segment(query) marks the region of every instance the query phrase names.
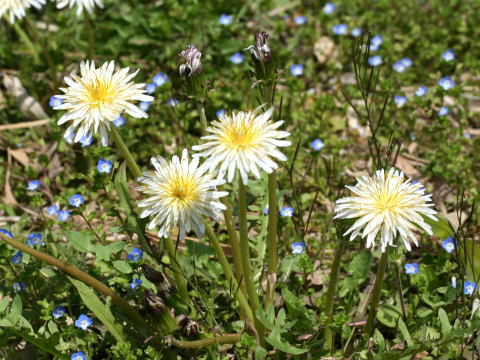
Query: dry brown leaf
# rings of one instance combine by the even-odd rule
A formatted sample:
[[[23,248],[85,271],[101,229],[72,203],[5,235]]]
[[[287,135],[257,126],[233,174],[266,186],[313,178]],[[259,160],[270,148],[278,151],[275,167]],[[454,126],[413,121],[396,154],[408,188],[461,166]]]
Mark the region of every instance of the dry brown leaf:
[[[30,165],[29,157],[24,149],[7,149],[8,153],[17,161],[21,164],[26,167]]]
[[[396,167],[401,170],[405,173],[407,177],[413,178],[417,178],[421,175],[419,171],[414,167],[413,167],[411,163],[408,159],[401,155],[400,154],[397,158]]]

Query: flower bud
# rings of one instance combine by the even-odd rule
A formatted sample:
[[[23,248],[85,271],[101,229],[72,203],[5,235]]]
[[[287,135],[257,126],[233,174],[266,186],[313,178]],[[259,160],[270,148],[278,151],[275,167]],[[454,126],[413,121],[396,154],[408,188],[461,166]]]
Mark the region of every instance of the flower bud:
[[[274,66],[272,59],[273,58],[271,50],[269,46],[268,41],[269,36],[267,32],[264,31],[255,35],[255,43],[244,50],[250,50],[252,57],[252,61],[254,65],[257,79],[261,79],[265,80],[273,78]]]
[[[206,93],[207,85],[204,78],[203,69],[201,62],[201,52],[193,45],[189,45],[178,55],[185,60],[185,63],[179,66],[179,72],[181,77],[183,77],[185,81],[186,91],[189,96],[194,97],[200,100],[206,98]]]

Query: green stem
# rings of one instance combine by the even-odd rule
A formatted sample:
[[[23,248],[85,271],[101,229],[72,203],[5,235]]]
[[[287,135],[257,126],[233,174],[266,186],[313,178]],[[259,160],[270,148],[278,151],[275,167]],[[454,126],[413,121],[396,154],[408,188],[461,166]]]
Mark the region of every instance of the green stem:
[[[386,249],[382,254],[377,271],[370,307],[366,327],[366,333],[370,336],[373,332],[374,319],[375,317],[377,308],[379,304],[384,277],[387,262],[388,258],[388,253],[389,247],[388,249],[388,245]]]
[[[251,266],[251,262],[248,237],[247,217],[246,190],[245,185],[244,185],[240,176],[238,176],[239,180],[239,219],[240,241],[240,248],[245,281],[250,305],[254,318],[254,325],[259,337],[261,346],[264,346],[264,327],[258,320],[255,313],[260,306],[259,298],[255,288]]]
[[[222,336],[216,336],[212,338],[207,338],[199,340],[189,341],[184,341],[178,340],[173,338],[172,343],[176,347],[184,349],[191,349],[200,348],[208,346],[226,344],[234,344],[240,341],[241,337],[240,333],[235,334],[231,334]]]
[[[54,89],[58,89],[58,82],[55,64],[51,56],[45,43],[39,34],[35,26],[28,17],[25,17],[24,20],[31,34],[36,42],[40,44],[41,48],[46,60],[51,74],[53,87]]]
[[[206,128],[207,130],[207,121],[205,111],[205,109],[202,102],[198,101],[197,102],[197,108],[200,115],[201,125],[202,123],[203,134],[206,135],[207,133]]]
[[[209,225],[205,223],[205,229],[206,233],[210,240],[227,279],[230,284],[241,307],[245,312],[250,321],[254,322],[252,311],[244,294],[239,287],[238,283],[233,274],[231,270],[226,256],[218,240]]]
[[[137,178],[142,176],[142,173],[125,143],[123,141],[118,132],[113,124],[110,124],[110,131],[116,144],[122,155],[126,161],[129,169],[132,174]]]
[[[176,254],[175,247],[171,238],[167,237],[168,238],[164,238],[164,244],[173,270],[175,281],[176,281],[180,296],[183,298],[186,304],[190,305],[192,304],[191,300],[183,274],[179,266],[178,262],[176,258]]]
[[[13,25],[15,30],[19,36],[25,43],[32,53],[33,54],[34,62],[37,63],[39,62],[39,56],[37,50],[26,33],[19,24],[20,23],[16,22]],[[5,19],[7,19],[7,17],[5,14]]]
[[[329,325],[333,322],[334,299],[340,266],[341,259],[344,253],[345,243],[344,239],[340,237],[331,269],[327,292],[326,297],[326,305],[325,309],[326,317],[326,323],[324,335],[325,343],[325,348],[329,350],[334,350],[334,338],[333,333]]]
[[[87,34],[88,42],[88,59],[93,61],[94,57],[94,37],[88,12],[85,8],[83,11],[84,15],[84,18],[85,26]]]
[[[396,281],[397,289],[399,294],[399,298],[401,306],[402,311],[402,315],[404,322],[406,319],[406,311],[405,304],[403,296],[403,291],[401,281],[400,271],[400,267],[398,263],[395,266],[396,277]]]
[[[131,307],[129,303],[124,300],[110,288],[93,277],[74,266],[70,265],[51,256],[18,242],[10,237],[0,233],[0,238],[9,245],[53,266],[74,277],[102,293],[106,296],[111,297],[113,303],[117,304],[134,322],[142,326],[148,326],[144,319]]]
[[[268,306],[273,303],[277,275],[276,273],[278,261],[277,238],[277,210],[276,187],[276,175],[273,171],[272,173],[268,175],[268,203],[269,207],[268,212],[268,265],[267,290],[264,308],[267,309]]]

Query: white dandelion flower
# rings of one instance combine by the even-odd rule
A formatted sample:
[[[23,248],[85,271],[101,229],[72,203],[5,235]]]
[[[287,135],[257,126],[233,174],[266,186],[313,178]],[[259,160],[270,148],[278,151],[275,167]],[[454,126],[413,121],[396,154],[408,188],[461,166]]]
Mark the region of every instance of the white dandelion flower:
[[[382,253],[388,245],[395,246],[394,240],[398,235],[403,241],[407,249],[411,251],[410,239],[418,246],[417,240],[413,232],[416,227],[424,229],[428,234],[432,235],[431,226],[426,223],[421,215],[424,215],[436,221],[436,211],[430,208],[435,204],[430,203],[432,195],[425,195],[424,187],[420,183],[413,184],[410,179],[404,179],[404,173],[391,169],[386,176],[384,169],[377,171],[373,177],[365,176],[357,179],[356,187],[347,186],[356,196],[348,197],[337,200],[335,210],[336,214],[335,219],[348,219],[359,218],[343,236],[350,234],[350,241],[359,235],[363,238],[367,237],[366,248],[375,247],[375,238],[380,232]]]
[[[103,0],[57,0],[57,7],[58,9],[62,9],[66,7],[68,5],[70,9],[75,5],[77,5],[77,15],[81,14],[84,8],[90,13],[92,12],[95,6],[96,5],[101,8],[103,9]]]
[[[206,129],[209,135],[202,137],[207,143],[191,147],[196,151],[203,151],[192,156],[207,157],[205,164],[213,172],[219,164],[218,177],[223,179],[228,172],[228,182],[232,182],[237,168],[238,168],[244,185],[248,184],[248,173],[251,171],[255,177],[260,178],[259,167],[269,174],[279,166],[272,158],[285,162],[288,158],[276,148],[288,146],[292,143],[287,140],[281,140],[291,135],[287,132],[276,130],[282,125],[283,121],[274,122],[270,120],[274,109],[272,107],[260,115],[261,106],[253,111],[235,111],[231,114],[225,114],[216,121],[211,122],[212,126]]]
[[[26,14],[24,10],[32,6],[38,9],[47,2],[44,0],[0,0],[0,19],[8,10],[9,14],[10,21],[13,25],[15,21],[15,16],[19,20],[23,18]]]
[[[158,237],[168,237],[172,229],[179,227],[180,238],[184,240],[185,234],[193,229],[200,238],[205,230],[204,217],[211,217],[217,220],[220,211],[227,209],[218,199],[228,194],[228,192],[215,190],[216,186],[224,184],[223,180],[214,179],[215,175],[209,172],[204,165],[199,166],[199,157],[189,160],[188,151],[184,149],[180,160],[178,156],[174,156],[169,163],[162,156],[153,157],[151,161],[155,168],[156,172],[145,172],[143,177],[137,179],[144,184],[137,189],[150,196],[138,203],[139,207],[145,208],[139,217],[143,218],[153,215],[152,219],[148,226],[149,230],[159,225]]]
[[[100,132],[103,146],[108,146],[108,132],[113,121],[119,118],[123,111],[134,117],[141,118],[147,118],[148,114],[130,101],[154,101],[153,97],[145,94],[145,84],[136,84],[131,81],[139,71],[129,74],[129,68],[125,68],[114,73],[114,61],[104,63],[102,67],[96,69],[94,62],[87,62],[80,63],[80,76],[73,75],[64,78],[69,88],[59,88],[65,95],[54,95],[58,98],[63,100],[62,104],[54,107],[55,110],[68,110],[58,121],[59,126],[68,121],[73,121],[63,137],[68,138],[76,131],[74,141],[78,142],[84,135]]]

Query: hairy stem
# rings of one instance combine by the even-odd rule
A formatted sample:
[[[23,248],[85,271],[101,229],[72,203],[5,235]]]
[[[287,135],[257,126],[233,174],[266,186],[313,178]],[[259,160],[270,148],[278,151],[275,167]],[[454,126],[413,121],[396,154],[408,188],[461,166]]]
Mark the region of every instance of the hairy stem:
[[[205,136],[207,134],[206,130],[208,125],[207,126],[207,121],[205,111],[205,109],[202,102],[198,101],[197,102],[197,108],[200,115],[200,118],[202,127],[202,131]]]
[[[85,26],[87,34],[88,42],[88,59],[93,61],[94,57],[94,37],[90,20],[89,15],[86,9],[83,10]]]
[[[382,254],[379,265],[377,271],[373,292],[366,326],[366,333],[370,336],[373,332],[374,319],[375,317],[377,308],[379,304],[384,277],[387,262],[388,258],[388,245],[386,249]]]
[[[189,341],[185,341],[174,339],[172,340],[172,344],[178,348],[187,349],[191,349],[200,348],[208,346],[226,344],[234,344],[240,341],[241,337],[241,333],[235,333],[237,334],[232,334],[220,336],[216,336],[212,338],[207,338],[199,340]]]
[[[177,261],[175,247],[171,238],[167,237],[168,238],[164,238],[164,244],[173,270],[175,281],[176,281],[180,296],[183,298],[186,304],[192,305],[191,299],[186,284],[185,279]]]
[[[127,163],[127,165],[132,175],[137,178],[143,176],[141,171],[129,150],[125,143],[123,141],[118,132],[113,124],[110,125],[110,131],[117,146]]]
[[[275,172],[268,175],[268,203],[269,207],[268,212],[268,265],[267,290],[264,307],[266,308],[273,303],[274,297],[276,278],[276,272],[278,261],[277,238],[277,207],[276,190],[277,186],[276,181],[276,176]]]

